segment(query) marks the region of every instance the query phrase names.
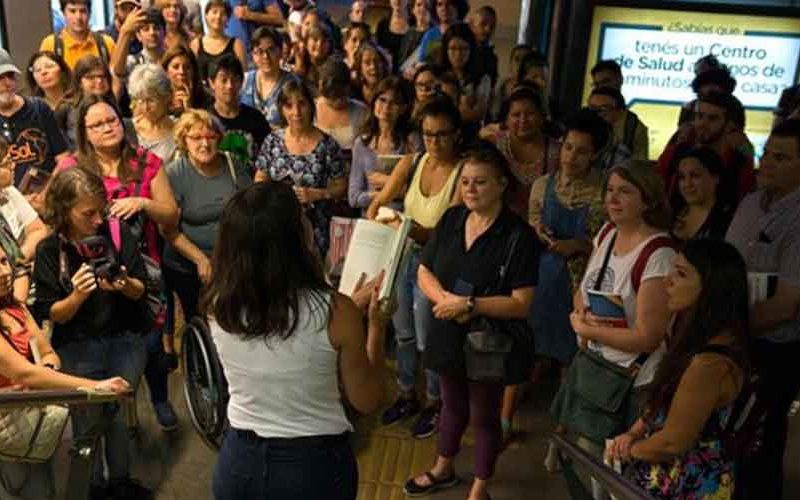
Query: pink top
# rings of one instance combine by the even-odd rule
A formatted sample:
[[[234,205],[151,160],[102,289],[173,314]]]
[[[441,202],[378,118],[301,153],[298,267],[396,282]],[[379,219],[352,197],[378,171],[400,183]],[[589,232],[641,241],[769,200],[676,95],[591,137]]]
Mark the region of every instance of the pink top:
[[[33,362],[32,358],[30,344],[30,333],[26,326],[27,314],[23,307],[24,306],[12,305],[4,307],[4,311],[10,315],[14,319],[22,326],[21,330],[8,334],[4,333],[0,333],[11,345],[11,347],[28,360]],[[12,385],[14,382],[6,377],[0,376],[0,388]]]
[[[131,167],[136,172],[139,167],[139,159],[144,153],[144,169],[138,196],[145,198],[152,199],[152,182],[162,166],[162,160],[154,154],[139,147],[137,151],[137,159],[131,160]],[[123,186],[118,177],[102,176],[107,193],[107,201],[136,196],[137,182],[133,181]],[[157,262],[161,263],[159,236],[156,224],[149,218],[144,216],[144,235],[147,255]],[[68,155],[61,160],[56,167],[56,171],[74,167],[77,163],[77,157],[73,155]]]

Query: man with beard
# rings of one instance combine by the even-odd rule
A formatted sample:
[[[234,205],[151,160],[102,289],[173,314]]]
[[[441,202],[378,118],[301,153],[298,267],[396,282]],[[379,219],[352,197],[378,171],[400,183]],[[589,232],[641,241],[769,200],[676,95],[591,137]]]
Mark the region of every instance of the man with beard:
[[[42,99],[34,97],[23,97],[18,94],[20,70],[15,66],[8,52],[0,48],[0,134],[10,145],[4,160],[11,162],[14,168],[14,183],[25,195],[42,187],[56,163],[56,157],[67,150],[67,143],[56,123],[52,110]]]
[[[664,181],[670,196],[677,187],[677,163],[675,159],[679,157],[678,153],[690,148],[707,148],[715,151],[723,159],[724,169],[719,181],[718,198],[730,208],[735,208],[743,197],[755,188],[755,173],[753,165],[752,145],[735,122],[739,107],[737,99],[729,94],[718,92],[711,92],[699,96],[696,103],[691,132],[681,141],[669,144],[661,155],[658,162],[658,170]],[[730,140],[734,134],[738,140]]]

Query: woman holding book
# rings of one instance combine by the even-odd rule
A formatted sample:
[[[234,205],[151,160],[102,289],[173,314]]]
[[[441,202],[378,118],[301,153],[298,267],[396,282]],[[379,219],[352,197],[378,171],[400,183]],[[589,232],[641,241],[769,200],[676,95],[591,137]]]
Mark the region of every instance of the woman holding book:
[[[358,469],[349,437],[353,430],[342,401],[346,399],[359,412],[370,413],[378,409],[383,391],[385,317],[377,299],[378,283],[374,284],[369,301],[366,332],[363,312],[347,297],[332,289],[321,266],[305,211],[291,187],[278,183],[258,183],[234,195],[221,215],[219,241],[212,260],[215,272],[203,299],[204,309],[212,319],[210,329],[222,361],[231,396],[226,409],[231,429],[226,433],[213,474],[212,487],[215,500],[266,499],[355,500],[358,486]]]
[[[667,233],[671,220],[663,184],[649,162],[634,161],[611,169],[603,191],[604,203],[610,222],[603,227],[593,241],[594,248],[579,288],[575,294],[571,325],[578,336],[579,352],[573,360],[565,383],[560,388],[550,410],[559,423],[587,438],[586,447],[600,457],[605,439],[617,434],[635,417],[638,404],[636,389],[649,383],[660,356],[654,353],[662,343],[669,319],[664,277],[672,270],[675,254],[673,241]],[[586,387],[584,383],[601,381],[601,376],[588,381],[576,374],[598,369],[600,376],[609,375],[624,387],[625,399],[612,404],[611,385],[603,387]],[[599,314],[598,305],[617,303],[618,316],[613,318]],[[599,401],[588,401],[582,395],[589,393],[599,394],[603,404],[617,409],[608,412],[601,409]],[[618,377],[620,370],[629,372],[627,376]],[[629,378],[634,378],[634,389],[630,388]]]
[[[418,152],[423,148],[419,136],[414,132],[411,122],[411,114],[413,95],[410,84],[398,76],[392,76],[383,80],[378,86],[370,106],[372,112],[362,128],[360,136],[355,139],[353,150],[353,156],[349,179],[348,199],[352,207],[365,210],[385,184],[395,165],[395,161],[404,155]],[[399,208],[400,204],[395,204],[394,208]]]
[[[500,152],[488,142],[482,142],[466,154],[459,186],[464,205],[450,208],[441,218],[423,252],[418,271],[419,287],[432,304],[435,317],[424,354],[425,366],[439,373],[442,398],[437,459],[430,470],[405,482],[405,493],[416,496],[453,486],[458,482],[454,465],[466,427],[471,421],[475,431],[476,449],[474,479],[468,500],[488,500],[487,482],[492,477],[496,460],[502,447],[502,434],[499,411],[505,383],[515,384],[527,379],[533,353],[519,337],[505,362],[505,378],[494,382],[469,379],[464,347],[472,318],[482,317],[503,320],[527,318],[537,281],[540,244],[527,222],[512,212],[505,201],[513,180],[508,163]]]
[[[433,318],[429,301],[422,293],[417,282],[417,275],[421,254],[421,248],[429,239],[434,227],[448,207],[460,203],[460,191],[456,189],[459,172],[458,166],[461,154],[461,119],[457,107],[446,97],[429,101],[420,111],[423,138],[427,153],[408,155],[397,164],[383,188],[374,198],[367,211],[367,218],[375,219],[380,207],[388,205],[403,194],[404,216],[413,220],[410,235],[415,244],[403,268],[398,270],[396,289],[398,309],[393,318],[398,346],[398,382],[400,394],[397,400],[382,416],[383,424],[388,425],[416,414],[421,410],[415,391],[418,351],[423,352]],[[425,370],[427,403],[414,427],[413,434],[418,438],[428,437],[436,433],[440,402],[439,380],[436,372]]]
[[[628,431],[616,437],[606,451],[608,459],[631,463],[633,480],[655,498],[732,499],[735,485],[734,457],[724,441],[731,417],[732,407],[739,394],[750,364],[748,359],[749,319],[748,286],[745,262],[734,247],[724,242],[698,239],[689,241],[675,260],[675,268],[666,279],[667,308],[676,318],[667,339],[668,350],[657,371],[640,417]]]

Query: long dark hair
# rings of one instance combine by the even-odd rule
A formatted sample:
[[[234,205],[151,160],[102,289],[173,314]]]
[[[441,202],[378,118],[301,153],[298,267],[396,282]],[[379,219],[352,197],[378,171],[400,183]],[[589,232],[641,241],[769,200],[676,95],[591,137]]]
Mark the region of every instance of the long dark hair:
[[[670,338],[667,353],[659,365],[649,392],[645,411],[655,414],[668,410],[681,379],[693,356],[707,346],[712,338],[727,333],[732,339],[730,346],[735,355],[735,361],[746,373],[749,369],[748,353],[749,323],[749,300],[746,266],[744,260],[734,246],[722,241],[705,239],[689,240],[681,253],[700,275],[702,289],[696,303],[687,311],[681,313],[684,317],[683,325]]]
[[[324,306],[326,296],[332,289],[325,279],[322,264],[313,251],[304,220],[304,213],[291,187],[281,183],[257,183],[237,193],[229,200],[223,212],[212,261],[214,272],[202,299],[202,309],[212,315],[225,331],[246,338],[289,338],[298,326],[301,296],[309,292],[315,314],[329,315]]]
[[[375,116],[374,111],[376,102],[381,95],[391,91],[395,94],[395,98],[403,102],[405,110],[398,118],[392,131],[392,136],[395,146],[398,147],[403,146],[413,128],[411,121],[411,116],[413,109],[414,94],[410,84],[403,78],[393,75],[381,80],[377,86],[369,104],[370,112],[361,129],[361,136],[363,141],[367,146],[379,133],[379,127],[378,120]]]
[[[192,86],[190,100],[190,107],[201,108],[205,98],[204,91],[200,76],[199,67],[195,54],[185,45],[179,45],[166,51],[162,56],[160,63],[165,72],[168,72],[168,68],[173,59],[177,57],[184,57],[187,61],[191,69],[192,74],[190,79]]]
[[[105,104],[111,107],[120,122],[119,126],[123,131],[123,135],[119,151],[120,163],[118,169],[118,178],[123,183],[139,180],[142,174],[142,168],[132,168],[132,164],[136,166],[138,157],[136,148],[129,143],[124,132],[124,122],[122,115],[115,101],[107,96],[88,95],[84,97],[80,102],[77,109],[76,137],[78,162],[79,167],[90,171],[98,176],[102,176],[102,172],[96,158],[94,148],[89,142],[86,127],[86,115],[90,108],[97,104]]]
[[[460,22],[449,27],[442,38],[441,49],[441,66],[443,71],[454,70],[449,59],[448,48],[450,41],[454,39],[460,39],[468,43],[470,54],[464,69],[466,83],[478,83],[483,75],[478,72],[480,66],[477,62],[477,43],[474,34],[466,23]]]

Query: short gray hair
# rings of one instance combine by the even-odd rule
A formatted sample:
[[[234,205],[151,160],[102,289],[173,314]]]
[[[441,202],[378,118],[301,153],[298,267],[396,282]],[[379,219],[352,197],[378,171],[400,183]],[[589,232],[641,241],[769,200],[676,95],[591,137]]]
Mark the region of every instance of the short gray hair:
[[[129,76],[128,88],[128,92],[132,100],[136,100],[154,97],[160,97],[165,98],[170,97],[172,93],[170,81],[164,69],[159,65],[147,63],[149,64],[140,64],[136,66]]]

